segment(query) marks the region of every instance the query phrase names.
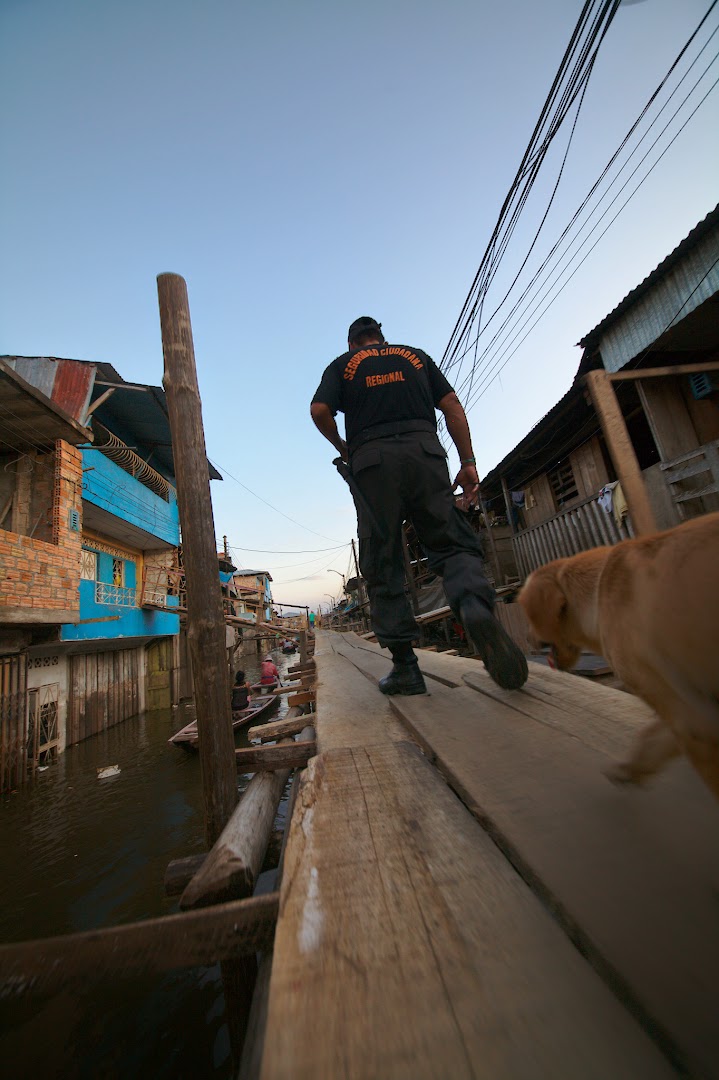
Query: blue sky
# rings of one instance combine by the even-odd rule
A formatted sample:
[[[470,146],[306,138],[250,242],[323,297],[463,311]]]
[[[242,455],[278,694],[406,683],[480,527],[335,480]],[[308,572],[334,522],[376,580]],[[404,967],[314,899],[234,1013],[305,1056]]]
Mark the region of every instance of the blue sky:
[[[419,346],[440,359],[580,11],[580,0],[474,0],[256,2],[139,0],[107,5],[91,0],[0,0],[0,245],[0,352],[110,362],[127,379],[161,384],[162,362],[155,276],[164,270],[180,273],[188,282],[208,453],[226,479],[212,485],[216,536],[226,535],[238,566],[270,568],[276,600],[316,605],[336,595],[349,565],[355,518],[350,496],[330,464],[333,452],[310,424],[308,405],[326,364],[345,348],[347,325],[361,313],[379,318],[389,339]],[[713,92],[554,304],[469,412],[480,475],[489,471],[568,388],[580,357],[575,343],[657,264],[717,202],[719,109]],[[601,49],[559,191],[543,235],[549,248],[709,5],[709,0],[646,0],[621,8]],[[497,290],[513,277],[546,201],[549,180],[541,182],[498,276]]]

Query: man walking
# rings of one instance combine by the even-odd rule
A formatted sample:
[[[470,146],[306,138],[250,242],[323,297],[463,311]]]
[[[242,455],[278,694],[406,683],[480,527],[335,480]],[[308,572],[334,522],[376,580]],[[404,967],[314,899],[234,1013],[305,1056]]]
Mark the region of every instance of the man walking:
[[[378,321],[365,315],[352,323],[348,332],[348,350],[327,366],[311,405],[311,417],[321,433],[339,452],[338,466],[349,481],[357,509],[360,550],[360,570],[368,585],[373,629],[381,646],[391,649],[393,669],[379,684],[382,693],[411,695],[427,692],[412,643],[420,634],[406,595],[401,526],[405,519],[411,520],[426,554],[430,570],[441,577],[451,610],[464,626],[493,680],[506,689],[520,688],[528,677],[525,657],[492,614],[496,595],[483,573],[481,542],[455,504],[453,491],[461,486],[465,508],[477,499],[479,484],[466,415],[453,389],[428,355],[418,348],[387,344]],[[461,467],[452,488],[444,449],[436,436],[436,409],[440,410],[460,457]],[[340,435],[334,417],[339,410],[345,414],[346,442]]]

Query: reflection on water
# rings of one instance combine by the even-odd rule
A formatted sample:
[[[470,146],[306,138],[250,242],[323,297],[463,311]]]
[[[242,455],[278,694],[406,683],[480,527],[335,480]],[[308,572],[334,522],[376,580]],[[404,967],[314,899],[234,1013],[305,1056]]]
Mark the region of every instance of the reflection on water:
[[[178,911],[177,898],[165,899],[162,880],[169,860],[205,850],[199,757],[168,745],[167,739],[188,721],[183,712],[167,710],[141,715],[69,749],[56,764],[0,804],[0,941],[7,942],[55,935],[149,918]],[[144,1076],[175,1078],[230,1075],[229,1046],[225,1027],[218,966],[162,976],[74,987],[53,1000],[3,1004],[0,1022],[0,1057],[5,1075],[16,1077],[111,1077]],[[296,657],[273,654],[283,676]],[[244,657],[244,668],[252,681],[259,675],[259,664]],[[120,774],[99,780],[97,769],[118,764]],[[287,711],[284,694],[273,720]],[[244,732],[239,732],[236,745],[247,745]],[[240,790],[249,778],[239,777]],[[285,803],[277,817],[284,820]]]

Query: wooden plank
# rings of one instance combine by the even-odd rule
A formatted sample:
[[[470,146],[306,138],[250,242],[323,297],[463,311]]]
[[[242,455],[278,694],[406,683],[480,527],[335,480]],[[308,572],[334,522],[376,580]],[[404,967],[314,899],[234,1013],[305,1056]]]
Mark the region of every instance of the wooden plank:
[[[313,686],[315,681],[315,677],[313,674],[312,676],[293,683],[276,688],[270,693],[277,695],[290,694],[296,691],[300,692]]]
[[[239,749],[235,751],[236,764],[239,772],[258,771],[269,771],[299,768],[303,768],[315,752],[315,742],[297,743],[293,742],[290,746],[264,746],[245,749]]]
[[[289,707],[294,707],[314,703],[316,695],[314,690],[299,692],[287,698]]]
[[[272,944],[279,905],[279,894],[273,893],[198,911],[167,916],[121,926],[0,946],[0,996],[4,1000],[17,996],[56,993],[78,980],[114,981],[121,977],[211,964],[219,960],[250,955]]]
[[[715,362],[708,363],[694,363],[655,368],[638,369],[631,371],[619,371],[608,375],[609,380],[613,382],[618,381],[631,380],[670,376],[692,374],[719,370],[719,363]]]
[[[353,657],[359,650],[351,648],[346,640],[350,635],[331,634],[332,650],[321,656],[318,689],[319,710],[312,718],[317,734],[318,753],[340,748],[368,746],[393,740],[406,740],[406,733],[392,712],[388,699],[378,691],[376,684],[363,676],[346,658],[348,653]],[[391,660],[377,656],[373,650],[364,654],[378,662],[380,675],[386,674]]]
[[[578,739],[586,745],[614,758],[626,756],[631,742],[638,732],[655,718],[653,711],[641,701],[620,691],[614,691],[603,705],[589,700],[581,685],[575,687],[576,677],[568,676],[563,680],[554,678],[558,673],[547,670],[548,677],[546,681],[540,677],[538,665],[530,664],[530,677],[521,691],[509,691],[501,689],[483,672],[466,673],[463,677],[466,684],[495,701],[507,705],[513,711]]]
[[[297,734],[307,726],[307,717],[300,716],[248,728],[247,737],[250,742],[257,740],[263,742]],[[313,724],[316,719],[312,716]]]
[[[286,854],[261,1074],[262,1080],[334,1080],[338,1077],[476,1080],[527,1077],[667,1077],[673,1074],[650,1041],[566,938],[557,924],[417,750],[405,742],[334,750],[312,760],[301,782]],[[317,1033],[317,1018],[322,1017],[321,1038]]]
[[[685,1076],[719,1077],[719,989],[714,975],[719,966],[719,925],[716,918],[716,883],[719,878],[719,808],[686,762],[677,762],[644,791],[616,789],[600,772],[608,757],[578,738],[527,717],[484,695],[472,701],[470,690],[439,690],[430,697],[394,698],[391,704],[449,779],[450,783],[559,918],[582,950],[658,1040]],[[601,694],[604,688],[586,686]]]
[[[251,895],[263,863],[281,797],[290,774],[288,769],[255,774],[244,792],[236,809],[209,854],[183,892],[180,902],[181,909],[210,906],[219,902]],[[275,749],[295,748],[293,740],[284,740]]]

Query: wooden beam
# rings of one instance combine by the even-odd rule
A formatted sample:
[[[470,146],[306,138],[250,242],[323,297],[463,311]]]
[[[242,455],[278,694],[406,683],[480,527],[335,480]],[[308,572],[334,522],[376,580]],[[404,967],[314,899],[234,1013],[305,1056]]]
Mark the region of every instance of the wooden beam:
[[[264,746],[235,750],[237,767],[240,772],[269,771],[284,769],[303,768],[309,759],[315,755],[315,741],[279,746]]]
[[[311,672],[311,675],[291,684],[276,688],[272,691],[272,695],[277,695],[290,694],[296,691],[300,692],[304,690],[309,690],[312,686],[315,680],[315,674]]]
[[[595,409],[626,500],[635,535],[644,535],[657,531],[657,525],[634,449],[608,373],[604,371],[591,371],[584,377]]]
[[[258,740],[264,742],[300,733],[307,726],[308,718],[303,716],[288,718],[250,728],[247,732],[248,741]]]
[[[231,818],[209,855],[182,894],[180,905],[182,909],[208,906],[222,901],[251,895],[262,866],[278,807],[291,770],[287,767],[273,772],[258,773],[251,780]],[[275,749],[295,747],[294,741],[288,738]]]
[[[311,690],[297,693],[287,698],[289,706],[294,707],[314,703],[316,696],[315,691]]]
[[[158,276],[157,280],[165,371],[163,383],[166,392],[173,447],[186,579],[189,642],[196,687],[196,705],[203,786],[206,837],[209,848],[214,844],[237,804],[237,783],[233,764],[234,740],[231,715],[229,671],[225,658],[225,624],[220,583],[218,577],[214,522],[200,396],[198,386],[186,283],[179,275],[167,273]]]
[[[220,960],[251,955],[272,945],[279,906],[279,893],[272,893],[195,912],[172,915],[114,927],[0,946],[0,996],[4,1001],[27,994],[56,994],[76,980],[115,981],[118,977],[208,965]]]
[[[600,374],[607,374],[609,381],[614,382],[650,378],[693,374],[711,371],[719,371],[719,361],[713,361],[706,363],[695,363],[655,368],[636,369],[629,371],[622,370],[614,373],[608,373],[600,372]]]

